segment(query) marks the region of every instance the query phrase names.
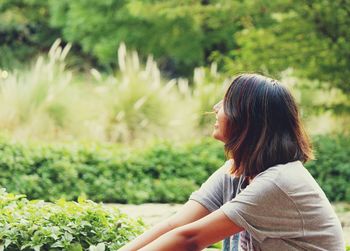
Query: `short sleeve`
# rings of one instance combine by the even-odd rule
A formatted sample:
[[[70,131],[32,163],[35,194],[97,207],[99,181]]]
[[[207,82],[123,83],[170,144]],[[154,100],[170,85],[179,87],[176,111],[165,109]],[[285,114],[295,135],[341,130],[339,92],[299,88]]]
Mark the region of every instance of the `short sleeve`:
[[[266,238],[293,238],[303,236],[303,220],[298,210],[290,197],[275,184],[272,180],[256,177],[243,191],[230,201],[224,204],[221,209],[234,223],[248,231],[257,241],[261,242]]]
[[[229,164],[228,160],[224,165],[213,173],[201,186],[198,190],[192,193],[189,199],[196,201],[212,212],[220,208],[223,204],[223,194],[225,174]]]

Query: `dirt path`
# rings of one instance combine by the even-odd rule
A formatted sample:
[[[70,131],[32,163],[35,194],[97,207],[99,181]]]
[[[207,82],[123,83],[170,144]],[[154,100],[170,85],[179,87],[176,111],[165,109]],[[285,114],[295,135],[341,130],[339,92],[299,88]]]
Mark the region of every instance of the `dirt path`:
[[[167,218],[176,212],[182,205],[180,204],[155,204],[151,203],[149,204],[134,205],[126,204],[128,205],[120,204],[115,204],[121,211],[127,214],[132,217],[141,217],[145,223],[151,226]]]

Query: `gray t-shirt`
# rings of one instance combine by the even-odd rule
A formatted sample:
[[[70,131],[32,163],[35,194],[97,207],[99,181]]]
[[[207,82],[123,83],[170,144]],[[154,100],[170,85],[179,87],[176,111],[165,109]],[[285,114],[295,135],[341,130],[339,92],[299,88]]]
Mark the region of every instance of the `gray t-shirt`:
[[[195,200],[212,212],[218,209],[222,210],[233,222],[246,230],[251,236],[251,244],[255,250],[269,251],[278,250],[311,250],[340,251],[345,250],[345,243],[340,223],[332,207],[323,191],[300,161],[296,161],[274,166],[257,175],[245,189],[238,193],[241,187],[242,177],[236,177],[228,173],[232,162],[228,161],[209,178],[201,187],[190,196],[190,200]],[[230,250],[237,250],[236,236],[231,237],[224,248]]]

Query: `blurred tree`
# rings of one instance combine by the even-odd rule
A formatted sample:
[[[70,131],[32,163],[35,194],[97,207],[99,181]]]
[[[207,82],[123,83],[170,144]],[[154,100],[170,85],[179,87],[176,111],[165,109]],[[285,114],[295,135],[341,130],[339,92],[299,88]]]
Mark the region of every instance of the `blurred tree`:
[[[294,68],[298,76],[320,80],[321,87],[330,88],[337,87],[346,94],[350,93],[350,12],[350,0],[318,0],[312,1],[292,0],[276,0],[271,2],[260,1],[250,1],[258,8],[264,8],[267,22],[261,24],[261,16],[250,15],[249,21],[244,24],[244,28],[234,36],[238,46],[230,51],[229,55],[220,55],[216,57],[221,59],[227,72],[252,71],[260,71],[268,74],[277,75],[287,68]]]
[[[60,36],[58,30],[49,26],[48,2],[44,0],[0,0],[0,56],[0,68],[12,68],[24,62],[40,51],[47,50],[49,49],[56,38]]]
[[[74,1],[64,0],[60,1],[50,1],[50,8],[52,15],[51,23],[56,27],[62,28],[64,39],[80,44],[86,53],[92,53],[104,65],[115,65],[117,46],[124,41],[129,47],[139,50],[144,55],[153,54],[158,61],[162,69],[171,74],[190,74],[194,67],[207,63],[207,58],[214,49],[224,53],[234,46],[233,34],[240,29],[240,25],[234,21],[239,17],[239,13],[233,14],[231,9],[237,9],[241,4],[237,1],[204,1],[200,2],[185,0],[168,0],[164,1],[154,0],[139,1],[133,0],[96,0]]]
[[[44,50],[58,37],[62,37],[65,42],[73,42],[73,52],[77,51],[82,58],[81,63],[88,61],[94,65],[102,66],[106,69],[114,69],[117,59],[116,53],[119,45],[123,40],[131,49],[138,49],[143,57],[152,53],[163,71],[172,76],[181,75],[190,75],[194,67],[207,65],[213,61],[219,61],[219,69],[223,66],[230,74],[242,71],[260,71],[275,75],[288,68],[293,68],[300,77],[319,80],[323,87],[338,87],[347,95],[350,91],[350,28],[350,0],[226,0],[203,0],[199,1],[187,0],[77,0],[73,1],[63,0],[0,0],[0,67],[5,66],[12,59],[23,61],[38,51]]]

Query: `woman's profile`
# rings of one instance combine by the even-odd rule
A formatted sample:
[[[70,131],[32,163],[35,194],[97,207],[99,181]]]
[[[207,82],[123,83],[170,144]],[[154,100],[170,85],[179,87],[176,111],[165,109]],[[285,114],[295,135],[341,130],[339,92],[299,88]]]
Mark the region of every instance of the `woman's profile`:
[[[313,158],[311,145],[300,120],[297,106],[290,92],[277,81],[257,74],[242,74],[234,79],[222,100],[213,107],[216,117],[213,134],[214,138],[223,142],[228,159],[223,166],[213,173],[201,187],[192,194],[181,210],[167,220],[158,224],[121,249],[122,250],[200,250],[223,239],[223,250],[269,250],[316,250],[341,251],[345,250],[345,244],[340,223],[325,194],[307,170],[302,164]]]

